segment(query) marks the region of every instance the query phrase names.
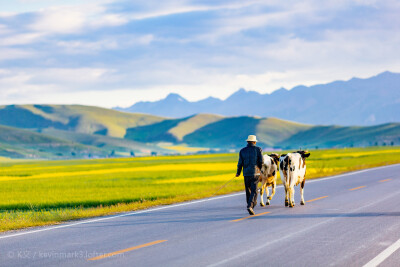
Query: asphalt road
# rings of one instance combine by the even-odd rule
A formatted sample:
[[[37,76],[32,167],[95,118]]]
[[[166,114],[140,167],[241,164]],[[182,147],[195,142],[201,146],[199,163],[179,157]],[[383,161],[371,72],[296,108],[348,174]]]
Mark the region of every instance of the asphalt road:
[[[296,206],[292,208],[284,207],[283,188],[279,186],[270,206],[254,208],[257,216],[249,217],[245,207],[245,197],[243,193],[229,195],[114,216],[98,218],[50,227],[33,229],[0,235],[0,266],[250,266],[365,266],[377,266],[400,266],[400,164],[386,167],[366,170],[323,179],[306,181],[304,197],[307,202],[305,206],[299,206],[299,187],[295,189]]]

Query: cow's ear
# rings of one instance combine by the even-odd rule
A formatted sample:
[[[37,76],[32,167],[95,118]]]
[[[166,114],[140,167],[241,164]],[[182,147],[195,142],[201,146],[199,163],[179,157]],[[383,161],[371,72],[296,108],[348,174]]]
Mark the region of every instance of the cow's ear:
[[[310,156],[310,155],[309,151],[308,153],[303,153],[303,157],[306,158]]]

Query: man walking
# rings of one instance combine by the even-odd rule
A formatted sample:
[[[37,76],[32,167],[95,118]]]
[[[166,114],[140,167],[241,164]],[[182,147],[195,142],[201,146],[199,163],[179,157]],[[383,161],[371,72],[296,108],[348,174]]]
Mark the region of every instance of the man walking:
[[[263,162],[262,149],[256,146],[257,139],[255,135],[249,135],[247,141],[247,146],[240,150],[236,177],[239,177],[243,167],[243,173],[245,185],[246,197],[247,205],[247,209],[250,215],[255,215],[253,208],[257,205],[258,186],[259,178]]]

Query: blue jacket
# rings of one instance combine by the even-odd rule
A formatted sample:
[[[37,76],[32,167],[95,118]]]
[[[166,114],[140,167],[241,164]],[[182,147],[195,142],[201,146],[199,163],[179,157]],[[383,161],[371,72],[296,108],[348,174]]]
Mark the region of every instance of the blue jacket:
[[[243,167],[243,175],[245,176],[249,176],[260,175],[260,171],[264,162],[261,148],[256,146],[252,144],[248,144],[247,146],[240,150],[239,157],[239,159],[237,167],[237,175],[240,175]],[[257,169],[258,166],[258,171]]]

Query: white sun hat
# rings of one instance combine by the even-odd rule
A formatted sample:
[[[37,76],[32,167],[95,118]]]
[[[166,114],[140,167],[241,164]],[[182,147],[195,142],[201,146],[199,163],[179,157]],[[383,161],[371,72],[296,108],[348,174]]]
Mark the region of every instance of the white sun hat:
[[[257,139],[255,135],[249,135],[246,141],[251,142],[257,142]]]

